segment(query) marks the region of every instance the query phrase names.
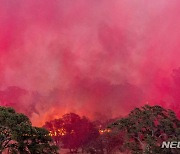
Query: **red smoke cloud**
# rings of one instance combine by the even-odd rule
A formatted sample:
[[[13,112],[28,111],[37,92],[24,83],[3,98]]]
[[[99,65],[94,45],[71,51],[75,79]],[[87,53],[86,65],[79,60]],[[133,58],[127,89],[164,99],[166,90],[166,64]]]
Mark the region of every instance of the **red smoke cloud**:
[[[173,109],[180,115],[178,104],[180,99],[179,89],[180,91],[180,74],[178,70],[180,66],[179,42],[180,38],[180,2],[177,0],[172,1],[168,0],[133,0],[115,0],[111,1],[107,0],[67,0],[31,0],[27,1],[19,0],[0,0],[0,95],[1,105],[12,106],[21,112],[23,112],[30,116],[34,125],[42,125],[45,120],[49,120],[57,117],[67,112],[74,112],[94,118],[101,118],[112,117],[126,114],[133,108],[144,104],[148,102],[151,104],[159,104]]]

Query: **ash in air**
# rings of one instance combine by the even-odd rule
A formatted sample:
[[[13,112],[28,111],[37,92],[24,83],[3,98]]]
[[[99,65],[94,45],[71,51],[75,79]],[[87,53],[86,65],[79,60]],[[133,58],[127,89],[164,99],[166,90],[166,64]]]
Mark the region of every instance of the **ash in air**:
[[[43,125],[45,121],[53,119],[69,112],[74,112],[81,115],[85,115],[93,119],[100,119],[108,117],[114,117],[126,114],[135,107],[141,106],[147,102],[152,105],[157,104],[173,109],[180,115],[179,103],[180,97],[179,91],[180,89],[180,46],[179,42],[180,38],[180,1],[176,0],[172,1],[168,0],[133,0],[115,0],[111,1],[107,0],[101,0],[97,1],[93,0],[60,0],[62,1],[36,0],[27,1],[21,0],[0,0],[0,7],[0,105],[15,107],[17,111],[27,114],[31,119],[34,125]]]

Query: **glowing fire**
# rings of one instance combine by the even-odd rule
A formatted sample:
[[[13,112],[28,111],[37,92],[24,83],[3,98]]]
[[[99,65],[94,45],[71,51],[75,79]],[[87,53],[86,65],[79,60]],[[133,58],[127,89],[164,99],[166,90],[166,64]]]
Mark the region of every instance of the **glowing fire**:
[[[57,131],[49,131],[49,135],[53,137],[58,136],[63,136],[67,134],[66,130],[64,128],[60,128],[62,129],[58,129]],[[102,136],[102,134],[111,132],[111,130],[109,129],[99,129],[99,132]],[[74,130],[72,130],[71,133],[72,135],[74,132]]]
[[[111,132],[111,130],[109,129],[99,129],[99,133],[102,134]]]
[[[52,136],[62,136],[66,135],[66,130],[64,128],[60,128],[62,129],[58,129],[57,131],[49,131],[49,135]]]

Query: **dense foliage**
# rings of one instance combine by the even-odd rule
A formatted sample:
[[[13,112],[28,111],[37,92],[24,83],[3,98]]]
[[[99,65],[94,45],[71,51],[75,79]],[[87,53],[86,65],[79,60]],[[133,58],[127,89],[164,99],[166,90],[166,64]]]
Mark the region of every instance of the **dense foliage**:
[[[125,153],[138,154],[176,154],[180,153],[180,149],[162,149],[161,145],[163,141],[180,141],[180,121],[172,110],[167,110],[159,106],[150,106],[146,105],[142,107],[133,109],[129,115],[123,118],[117,118],[102,122],[100,121],[91,122],[88,118],[80,116],[74,113],[65,114],[62,118],[56,119],[45,123],[44,128],[33,127],[27,116],[17,113],[11,108],[0,107],[0,153],[8,150],[9,153],[31,154],[57,154],[58,152],[57,146],[67,150],[68,148],[71,153],[78,153],[78,152],[94,154],[113,154],[117,152]],[[56,143],[56,146],[53,144]]]
[[[116,128],[124,134],[124,145],[123,145],[126,152],[129,151],[133,154],[144,154],[142,153],[149,154],[165,154],[163,153],[170,154],[176,154],[180,153],[180,150],[176,149],[161,149],[161,145],[163,141],[180,141],[180,122],[173,111],[171,110],[167,110],[159,106],[150,106],[146,105],[145,107],[139,108],[134,109],[128,116],[117,121],[111,125],[112,128]]]
[[[36,154],[55,154],[59,152],[57,152],[57,148],[53,143],[52,139],[49,135],[49,132],[45,129],[43,128],[33,127],[28,117],[22,114],[18,113],[16,113],[14,109],[10,108],[0,107],[0,153],[4,152],[2,151],[7,151],[14,154],[18,153],[23,154],[31,154],[29,153]]]
[[[83,117],[82,118],[76,114],[72,113],[64,115],[63,117],[46,123],[45,127],[51,132],[54,140],[63,148],[70,149],[71,153],[76,153],[80,148],[84,153],[98,154],[102,154],[106,153],[109,154],[114,153],[118,151],[122,153],[143,154],[176,154],[180,153],[179,149],[162,149],[161,145],[163,141],[180,141],[180,121],[172,110],[167,110],[159,106],[150,106],[146,105],[142,107],[133,109],[129,115],[123,118],[112,119],[105,122],[98,121],[90,122],[87,118]]]

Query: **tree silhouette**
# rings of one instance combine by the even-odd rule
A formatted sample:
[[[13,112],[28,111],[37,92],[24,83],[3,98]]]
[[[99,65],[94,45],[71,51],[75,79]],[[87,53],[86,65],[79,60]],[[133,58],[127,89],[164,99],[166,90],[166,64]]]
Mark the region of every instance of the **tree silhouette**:
[[[68,149],[71,151],[69,152],[77,153],[77,152],[80,147],[83,151],[84,150],[87,144],[96,138],[99,134],[99,133],[94,124],[91,122],[85,117],[81,117],[78,115],[74,113],[68,113],[70,114],[65,114],[63,117],[46,123],[44,127],[48,129],[50,132],[53,138],[56,142],[59,145],[66,149]]]

